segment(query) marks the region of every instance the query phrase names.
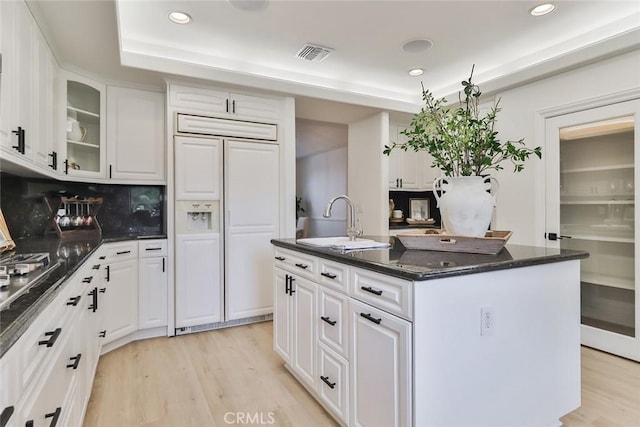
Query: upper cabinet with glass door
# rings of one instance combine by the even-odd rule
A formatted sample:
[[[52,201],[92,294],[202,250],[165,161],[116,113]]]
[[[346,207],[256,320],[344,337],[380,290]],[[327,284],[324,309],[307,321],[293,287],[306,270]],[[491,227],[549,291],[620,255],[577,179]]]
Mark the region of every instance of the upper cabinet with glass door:
[[[550,237],[549,246],[588,251],[591,257],[581,261],[581,300],[582,344],[640,361],[640,295],[637,291],[637,279],[640,275],[640,264],[637,258],[639,233],[635,225],[638,219],[635,202],[638,198],[638,185],[640,150],[639,124],[640,100],[633,100],[554,117],[546,120],[547,184],[547,232]]]
[[[63,165],[63,172],[73,176],[92,178],[101,178],[105,176],[105,170],[106,158],[105,154],[106,136],[104,114],[106,107],[106,89],[105,85],[72,73],[65,72],[62,79],[63,89],[61,98],[65,100],[66,106],[62,109],[65,113],[63,131],[63,137],[66,149],[66,155]]]

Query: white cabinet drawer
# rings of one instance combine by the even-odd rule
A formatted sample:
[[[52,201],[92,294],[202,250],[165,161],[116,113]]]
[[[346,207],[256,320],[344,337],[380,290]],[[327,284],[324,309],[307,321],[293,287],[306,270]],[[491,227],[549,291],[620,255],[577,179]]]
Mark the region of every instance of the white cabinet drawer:
[[[138,241],[138,249],[140,258],[145,258],[167,256],[167,239],[158,239],[156,240],[144,240]]]
[[[71,394],[74,390],[77,370],[73,367],[79,368],[83,361],[76,351],[74,337],[69,333],[59,344],[60,348],[52,353],[53,360],[49,359],[46,370],[38,379],[33,381],[28,390],[23,394],[23,398],[20,404],[21,411],[16,421],[23,421],[25,425],[41,426],[58,425],[68,425],[63,422],[69,420],[73,410],[71,406],[72,396]],[[30,420],[34,423],[29,424]]]
[[[81,278],[75,275],[68,284],[63,284],[64,288],[39,316],[21,337],[17,343],[19,348],[21,364],[19,387],[27,387],[29,383],[43,367],[60,346],[61,342],[65,341],[71,332],[73,318],[84,306],[78,302],[74,304],[74,297],[85,298],[81,293]]]
[[[346,423],[348,419],[348,404],[349,390],[348,383],[349,379],[348,364],[343,358],[334,354],[331,350],[327,349],[321,344],[319,347],[319,378],[318,393],[325,404],[341,422]]]
[[[349,268],[345,265],[323,259],[319,259],[319,283],[327,287],[343,292],[347,293],[348,291]]]
[[[311,255],[307,255],[299,252],[295,252],[280,248],[275,248],[275,266],[279,267],[295,275],[315,281],[318,269],[318,259]]]
[[[357,268],[351,268],[350,283],[350,295],[359,300],[370,303],[373,306],[410,320],[412,319],[412,282],[407,280],[400,279]]]
[[[348,324],[348,296],[320,287],[318,296],[319,302],[318,326],[319,340],[341,356],[348,357],[348,333],[349,329]]]
[[[105,257],[105,261],[109,263],[122,261],[132,259],[137,259],[138,255],[138,241],[125,241],[127,242],[109,243],[104,245],[101,252]]]

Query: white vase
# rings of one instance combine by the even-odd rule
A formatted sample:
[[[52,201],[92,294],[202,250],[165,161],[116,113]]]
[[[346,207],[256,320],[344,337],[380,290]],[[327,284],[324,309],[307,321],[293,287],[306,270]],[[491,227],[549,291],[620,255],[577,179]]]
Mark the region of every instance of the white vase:
[[[440,177],[434,180],[433,189],[441,215],[442,226],[448,234],[455,235],[477,237],[484,237],[490,224],[496,200],[494,196],[487,192],[495,182],[494,195],[497,191],[497,180],[492,177],[470,176],[460,177]],[[444,193],[439,197],[436,190],[440,190]]]

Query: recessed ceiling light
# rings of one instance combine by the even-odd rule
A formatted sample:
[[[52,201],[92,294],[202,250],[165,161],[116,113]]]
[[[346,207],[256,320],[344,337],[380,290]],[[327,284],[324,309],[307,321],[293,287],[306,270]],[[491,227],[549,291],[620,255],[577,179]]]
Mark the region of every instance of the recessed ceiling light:
[[[170,21],[171,21],[177,24],[186,24],[191,23],[192,19],[190,15],[186,13],[177,11],[176,11],[169,13],[168,17]]]
[[[423,74],[424,72],[425,71],[421,68],[415,68],[410,70],[409,70],[408,74],[411,76],[419,76]]]
[[[401,51],[409,53],[419,53],[425,51],[433,46],[433,42],[428,39],[415,39],[405,42],[401,47]]]
[[[537,6],[530,10],[530,14],[534,16],[542,16],[550,13],[554,11],[556,7],[554,4],[550,3],[545,3]]]

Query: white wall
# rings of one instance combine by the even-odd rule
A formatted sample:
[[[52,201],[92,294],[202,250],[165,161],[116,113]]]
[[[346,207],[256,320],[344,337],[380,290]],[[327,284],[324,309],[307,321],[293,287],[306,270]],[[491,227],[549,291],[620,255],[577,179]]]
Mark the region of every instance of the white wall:
[[[371,236],[388,234],[388,158],[381,153],[389,140],[389,115],[385,111],[368,118],[349,124],[348,137],[348,195],[356,205],[359,219],[365,235]]]
[[[524,138],[528,147],[543,146],[543,160],[531,159],[527,162],[523,172],[514,174],[509,164],[505,164],[505,170],[494,174],[500,183],[494,229],[514,231],[509,243],[544,246],[545,176],[544,158],[555,154],[545,152],[544,135],[536,125],[540,120],[539,111],[601,96],[640,87],[640,50],[629,53],[588,65],[572,71],[499,93],[496,97],[501,99],[496,129],[499,133],[500,140]]]
[[[322,215],[330,199],[335,196],[347,193],[347,148],[343,147],[325,152],[304,157],[297,159],[296,175],[297,197],[302,197],[302,207],[306,210],[302,215],[310,217],[308,233],[308,237],[335,236],[346,235],[346,204],[340,200],[333,205],[331,218],[325,219]]]

